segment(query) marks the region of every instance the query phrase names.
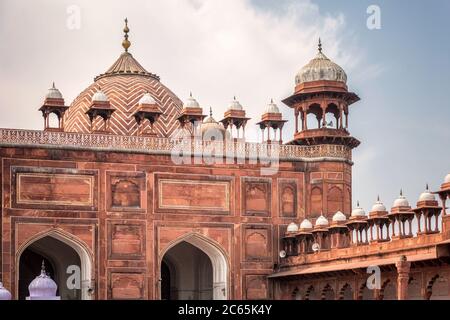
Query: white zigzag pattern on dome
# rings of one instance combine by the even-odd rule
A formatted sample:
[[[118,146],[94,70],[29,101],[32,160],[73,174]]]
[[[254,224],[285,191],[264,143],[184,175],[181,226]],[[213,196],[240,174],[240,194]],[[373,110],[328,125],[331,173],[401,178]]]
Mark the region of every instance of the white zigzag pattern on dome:
[[[177,118],[181,110],[181,101],[168,89],[156,80],[137,76],[119,75],[100,79],[85,90],[75,99],[70,108],[65,120],[65,131],[72,132],[86,133],[90,132],[90,123],[88,117],[85,113],[89,108],[92,95],[100,88],[108,97],[112,107],[116,109],[111,118],[110,123],[110,129],[111,133],[121,135],[136,135],[138,128],[133,115],[136,111],[138,101],[146,91],[150,92],[159,104],[160,108],[163,113],[155,124],[154,129],[158,136],[163,137],[169,137],[179,126]],[[94,123],[94,127],[101,121],[98,119]]]

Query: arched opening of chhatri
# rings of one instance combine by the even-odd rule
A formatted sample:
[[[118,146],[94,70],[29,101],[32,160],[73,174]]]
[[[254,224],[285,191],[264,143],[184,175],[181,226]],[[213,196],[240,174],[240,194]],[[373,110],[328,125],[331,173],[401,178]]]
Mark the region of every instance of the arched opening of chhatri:
[[[229,294],[228,281],[228,263],[225,255],[220,246],[207,238],[197,234],[190,234],[171,243],[165,251],[161,254],[160,267],[160,297],[164,300],[212,300],[222,300],[227,299]]]
[[[88,300],[92,299],[93,288],[91,284],[92,266],[92,258],[88,250],[83,244],[64,232],[59,230],[43,233],[33,238],[23,245],[18,252],[17,257],[17,264],[16,285],[17,289],[16,298],[20,300],[26,299],[29,294],[28,286],[41,272],[41,265],[43,261],[46,267],[46,274],[50,276],[57,285],[57,296],[60,296],[62,300]]]

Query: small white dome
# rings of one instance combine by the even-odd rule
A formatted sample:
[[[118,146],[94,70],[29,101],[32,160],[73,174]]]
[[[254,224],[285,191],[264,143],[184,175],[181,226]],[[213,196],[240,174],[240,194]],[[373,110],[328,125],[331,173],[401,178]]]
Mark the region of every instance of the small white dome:
[[[392,207],[408,207],[410,206],[408,200],[403,195],[403,193],[401,189],[399,198],[397,198],[394,202]]]
[[[151,93],[145,93],[141,98],[138,103],[140,105],[152,105],[156,104],[156,102],[154,98],[149,94]]]
[[[99,90],[93,95],[92,100],[94,102],[107,102],[108,100],[108,98],[105,93],[100,90]]]
[[[444,183],[450,183],[450,173],[448,174],[447,174],[444,180]]]
[[[426,190],[422,193],[421,194],[418,201],[434,201],[436,200],[434,194],[432,194],[429,190],[428,183],[426,186]]]
[[[46,274],[45,270],[44,261],[42,267],[41,274],[34,279],[30,284],[28,288],[30,297],[56,297],[57,286],[55,282]]]
[[[312,229],[313,227],[312,223],[308,219],[304,219],[301,223],[300,225],[300,229]]]
[[[56,88],[54,83],[53,82],[52,88],[49,89],[47,95],[46,93],[46,98],[55,99],[63,99],[63,97],[60,91]]]
[[[377,203],[376,201],[374,205],[373,205],[371,210],[372,212],[376,212],[387,211],[386,207],[384,205],[380,200],[378,196]]]
[[[229,106],[228,109],[229,110],[235,110],[239,111],[243,110],[243,108],[241,104],[236,99],[236,97],[234,97],[232,101],[231,101]]]
[[[427,191],[425,192],[424,192],[420,195],[419,200],[420,201],[434,201],[436,200],[434,195],[431,193]]]
[[[273,101],[272,99],[271,101],[267,106],[265,110],[265,113],[280,113],[280,111],[278,107]]]
[[[0,282],[0,300],[11,300],[12,297],[10,292],[5,288],[3,286],[2,282]]]
[[[186,100],[183,105],[183,108],[200,108],[200,106],[196,99],[194,98],[193,97],[191,92],[190,95]]]
[[[352,211],[351,216],[354,217],[365,217],[366,215],[364,209],[360,207],[359,200],[357,203],[357,207]]]
[[[205,134],[211,138],[211,139],[216,138],[221,138],[221,140],[228,139],[229,137],[229,132],[224,128],[223,124],[218,122],[213,118],[212,114],[212,110],[210,110],[210,115],[206,118],[204,120],[201,124],[200,129],[202,137],[206,135]],[[216,136],[218,137],[213,137]]]
[[[329,224],[328,220],[322,215],[316,220],[315,225],[317,227],[328,226]]]
[[[298,225],[295,223],[293,222],[289,224],[287,228],[287,232],[297,232],[299,229]]]
[[[332,220],[334,222],[342,222],[347,220],[347,217],[340,211],[337,212],[333,215]]]

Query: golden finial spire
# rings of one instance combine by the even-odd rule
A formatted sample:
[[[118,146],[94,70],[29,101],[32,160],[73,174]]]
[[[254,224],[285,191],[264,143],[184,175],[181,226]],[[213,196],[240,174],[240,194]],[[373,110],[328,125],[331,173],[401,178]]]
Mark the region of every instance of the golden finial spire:
[[[321,54],[322,52],[322,47],[321,38],[319,36],[318,48],[318,50]]]
[[[130,30],[129,31],[128,24],[128,20],[129,19],[125,18],[125,26],[123,30],[124,34],[125,33],[123,42],[122,43],[123,48],[125,49],[125,52],[128,52],[128,49],[131,45],[130,41],[128,39],[128,34]]]

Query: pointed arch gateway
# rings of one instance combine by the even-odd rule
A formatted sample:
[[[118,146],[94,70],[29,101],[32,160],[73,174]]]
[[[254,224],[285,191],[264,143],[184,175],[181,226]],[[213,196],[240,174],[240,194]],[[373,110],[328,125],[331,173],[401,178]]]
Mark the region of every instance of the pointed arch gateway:
[[[226,300],[229,296],[229,263],[225,252],[218,243],[204,236],[197,233],[190,233],[171,242],[163,251],[160,255],[159,261],[160,287],[160,299],[203,299]],[[170,292],[170,296],[166,295]]]
[[[79,265],[80,269],[80,288],[77,296],[73,296],[74,299],[89,300],[93,299],[93,268],[94,266],[92,253],[85,243],[74,236],[60,229],[53,229],[38,234],[34,236],[21,245],[16,254],[16,262],[17,270],[15,278],[16,289],[16,298],[19,298],[19,288],[22,275],[21,274],[24,270],[23,266],[25,257],[30,251],[32,256],[38,257],[50,263],[49,267],[53,272],[52,276],[58,276],[54,279],[58,286],[59,295],[66,284],[67,277],[71,275],[67,273],[67,262],[71,261],[75,265]],[[69,256],[72,255],[72,259],[67,261],[67,254],[65,262],[59,254],[57,250],[64,250]],[[32,276],[38,276],[38,273]],[[38,269],[41,267],[39,263]]]

